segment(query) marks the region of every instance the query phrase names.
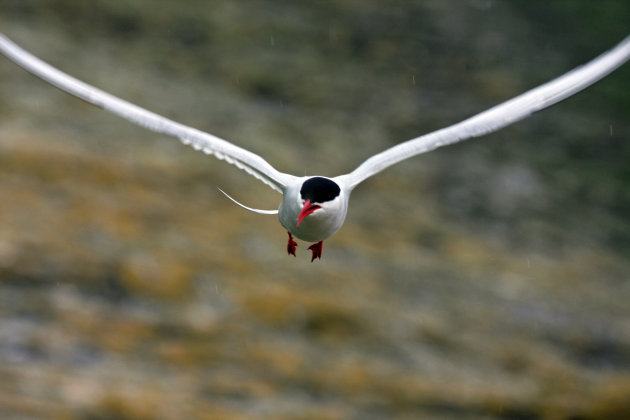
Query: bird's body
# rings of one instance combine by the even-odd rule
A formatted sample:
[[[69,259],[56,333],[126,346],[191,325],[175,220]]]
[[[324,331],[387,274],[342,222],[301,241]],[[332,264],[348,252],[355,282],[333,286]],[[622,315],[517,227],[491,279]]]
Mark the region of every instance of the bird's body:
[[[317,176],[299,178],[292,185],[288,185],[283,195],[283,199],[278,210],[278,217],[282,226],[298,238],[310,242],[317,242],[327,239],[337,232],[344,223],[347,212],[349,195],[333,181],[324,177]],[[300,215],[307,200],[311,205],[320,207],[313,211],[298,224]],[[313,185],[318,189],[314,193],[307,188]],[[319,193],[320,189],[330,191],[332,187],[333,193]],[[338,192],[334,194],[335,186]]]
[[[265,214],[277,214],[281,224],[289,233],[287,252],[294,255],[297,244],[292,237],[315,243],[308,248],[312,251],[312,260],[321,257],[323,241],[336,233],[344,223],[348,209],[348,203],[352,190],[364,180],[405,159],[443,146],[490,133],[529,116],[570,96],[598,81],[630,59],[630,37],[626,38],[614,48],[588,63],[549,82],[461,122],[397,145],[369,158],[350,173],[332,178],[317,176],[298,177],[277,171],[261,157],[215,136],[175,122],[118,98],[80,81],[58,70],[30,54],[0,34],[0,52],[30,72],[65,91],[148,129],[177,137],[184,143],[236,166],[284,195],[278,210],[259,210],[248,207],[227,196],[247,210]]]

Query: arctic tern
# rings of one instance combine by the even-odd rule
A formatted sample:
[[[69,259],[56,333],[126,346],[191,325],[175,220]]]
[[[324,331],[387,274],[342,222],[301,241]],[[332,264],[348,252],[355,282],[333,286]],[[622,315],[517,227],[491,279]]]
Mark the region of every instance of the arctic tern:
[[[139,125],[151,130],[178,138],[184,143],[236,166],[281,193],[283,197],[278,210],[262,210],[248,207],[238,202],[221,190],[228,198],[247,210],[262,214],[277,214],[281,224],[288,232],[287,253],[295,256],[297,244],[293,237],[315,243],[309,247],[312,253],[311,261],[321,258],[323,241],[335,234],[343,224],[346,216],[350,194],[357,185],[368,178],[401,161],[437,148],[494,132],[571,96],[601,79],[630,59],[630,35],[621,41],[617,46],[587,63],[553,80],[454,125],[412,139],[392,147],[367,159],[352,172],[335,177],[315,176],[299,177],[277,171],[260,156],[213,135],[178,123],[139,107],[78,80],[45,63],[0,34],[0,52],[23,68],[64,91]]]

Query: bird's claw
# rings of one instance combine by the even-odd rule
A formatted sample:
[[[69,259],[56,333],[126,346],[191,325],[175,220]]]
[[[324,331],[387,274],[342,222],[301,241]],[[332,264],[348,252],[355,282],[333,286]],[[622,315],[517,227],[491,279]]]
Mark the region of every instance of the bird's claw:
[[[318,242],[312,245],[307,248],[312,251],[312,256],[311,263],[316,259],[321,259],[322,252],[323,246],[323,241]],[[289,240],[288,238],[287,251],[289,255],[296,256],[296,249],[298,245],[296,241],[294,241],[292,234],[288,231]]]
[[[312,257],[311,262],[313,262],[317,257],[317,259],[321,259],[322,252],[323,246],[323,240],[319,242],[314,244],[309,247],[308,249],[312,251]]]
[[[293,238],[290,232],[288,232],[289,240],[288,238],[287,251],[289,255],[297,256],[296,255],[296,247],[298,246],[297,242],[293,240]]]

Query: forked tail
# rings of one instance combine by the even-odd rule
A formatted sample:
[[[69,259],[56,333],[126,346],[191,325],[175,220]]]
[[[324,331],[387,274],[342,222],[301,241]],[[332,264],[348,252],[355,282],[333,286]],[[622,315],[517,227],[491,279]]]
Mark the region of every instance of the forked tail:
[[[225,195],[228,198],[239,206],[249,211],[254,212],[260,214],[278,214],[278,210],[264,210],[251,208],[247,206],[244,205],[233,198],[224,191],[221,188],[217,187],[219,191]]]

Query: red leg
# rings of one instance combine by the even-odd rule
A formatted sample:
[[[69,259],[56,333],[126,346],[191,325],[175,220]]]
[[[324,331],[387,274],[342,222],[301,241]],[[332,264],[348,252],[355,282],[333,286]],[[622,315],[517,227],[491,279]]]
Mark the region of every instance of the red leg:
[[[296,247],[298,246],[297,242],[294,241],[292,236],[290,232],[287,232],[289,237],[287,247],[287,251],[289,255],[291,255],[296,256],[295,250],[296,252]]]
[[[312,257],[311,262],[313,262],[317,257],[317,259],[321,259],[322,252],[323,246],[323,241],[318,242],[318,243],[311,245],[308,249],[312,251]]]

